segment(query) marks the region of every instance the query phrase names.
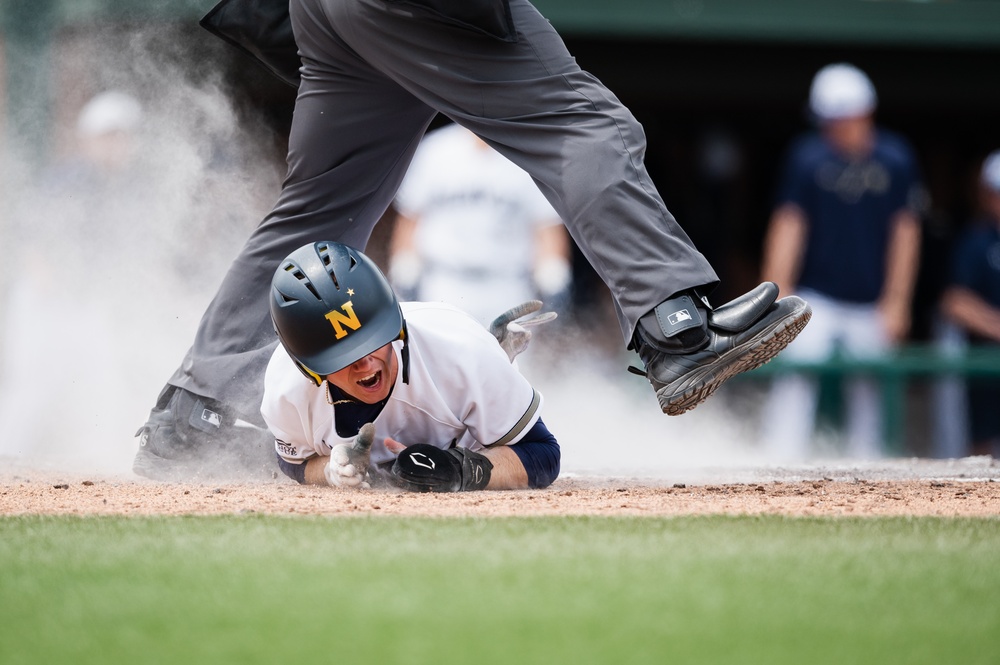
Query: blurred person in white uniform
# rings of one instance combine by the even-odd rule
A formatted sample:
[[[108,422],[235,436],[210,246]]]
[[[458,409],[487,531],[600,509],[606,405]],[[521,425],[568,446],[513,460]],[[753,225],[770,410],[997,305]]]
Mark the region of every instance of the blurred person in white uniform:
[[[407,299],[448,302],[464,310],[486,326],[496,314],[531,299],[541,299],[549,310],[561,311],[567,303],[572,280],[569,237],[559,217],[528,175],[465,128],[452,124],[428,134],[419,147],[397,195],[395,204],[399,213],[391,243],[389,276],[395,290]]]

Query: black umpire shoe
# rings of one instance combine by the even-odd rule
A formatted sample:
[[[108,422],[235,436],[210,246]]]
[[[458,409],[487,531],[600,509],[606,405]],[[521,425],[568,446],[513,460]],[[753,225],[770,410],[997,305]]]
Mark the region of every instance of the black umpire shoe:
[[[796,295],[777,300],[778,287],[767,281],[753,290],[714,310],[695,293],[683,294],[665,301],[640,320],[631,347],[637,351],[645,366],[645,371],[629,368],[635,373],[646,376],[656,392],[662,411],[669,415],[679,415],[693,409],[707,399],[727,380],[737,374],[755,369],[773,358],[799,334],[811,317],[811,307]]]
[[[273,478],[277,467],[272,437],[267,431],[236,419],[232,413],[216,402],[168,384],[161,393],[146,423],[138,430],[139,448],[133,461],[133,470],[136,474],[156,480],[176,482],[228,479],[254,479]]]

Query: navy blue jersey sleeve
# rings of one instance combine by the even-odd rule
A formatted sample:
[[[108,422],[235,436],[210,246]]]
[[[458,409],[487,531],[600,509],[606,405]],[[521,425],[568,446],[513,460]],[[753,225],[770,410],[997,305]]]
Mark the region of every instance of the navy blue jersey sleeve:
[[[301,484],[305,484],[305,475],[306,463],[294,464],[289,462],[276,453],[278,464],[282,472],[289,477]]]
[[[908,209],[915,214],[923,214],[926,204],[921,172],[914,150],[907,139],[890,131],[879,129],[882,138],[880,154],[889,170],[891,187],[889,196],[893,211]]]
[[[526,471],[530,488],[537,489],[548,487],[559,475],[561,454],[557,440],[540,418],[519,442],[509,447],[519,458]]]
[[[995,221],[983,218],[975,221],[969,228],[965,230],[959,240],[954,254],[951,281],[951,285],[963,287],[972,291],[992,307],[1000,308],[1000,228]]]
[[[812,171],[809,161],[815,159],[816,143],[816,138],[812,136],[798,138],[787,150],[784,155],[774,205],[779,206],[789,203],[794,203],[805,210],[809,208],[808,194]]]

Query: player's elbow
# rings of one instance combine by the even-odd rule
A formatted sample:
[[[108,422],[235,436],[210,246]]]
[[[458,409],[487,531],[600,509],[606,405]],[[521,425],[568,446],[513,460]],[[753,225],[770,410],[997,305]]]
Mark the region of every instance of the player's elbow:
[[[511,450],[515,452],[523,465],[528,478],[528,487],[532,489],[543,489],[552,484],[558,477],[560,470],[561,453],[559,445],[555,438],[547,429],[542,421],[538,420],[536,424],[522,440],[510,446]]]
[[[529,487],[533,489],[542,489],[548,487],[559,477],[561,454],[558,443],[553,442],[550,446],[543,465],[539,467],[533,477],[529,474]]]

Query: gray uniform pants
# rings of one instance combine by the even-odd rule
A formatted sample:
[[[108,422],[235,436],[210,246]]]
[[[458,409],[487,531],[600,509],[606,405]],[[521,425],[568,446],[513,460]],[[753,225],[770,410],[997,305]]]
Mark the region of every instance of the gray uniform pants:
[[[530,174],[564,221],[578,246],[608,286],[615,300],[622,336],[629,341],[638,318],[678,291],[717,282],[717,276],[668,211],[644,168],[645,139],[641,126],[608,89],[578,66],[551,25],[525,0],[509,1],[518,40],[512,44],[448,22],[413,4],[380,0],[290,0],[291,19],[303,66],[289,140],[287,176],[275,207],[247,240],[203,317],[193,346],[169,383],[227,404],[258,423],[264,369],[276,342],[268,309],[270,278],[282,258],[308,241],[333,240],[364,249],[377,220],[389,206],[420,140],[437,111],[468,128]]]

